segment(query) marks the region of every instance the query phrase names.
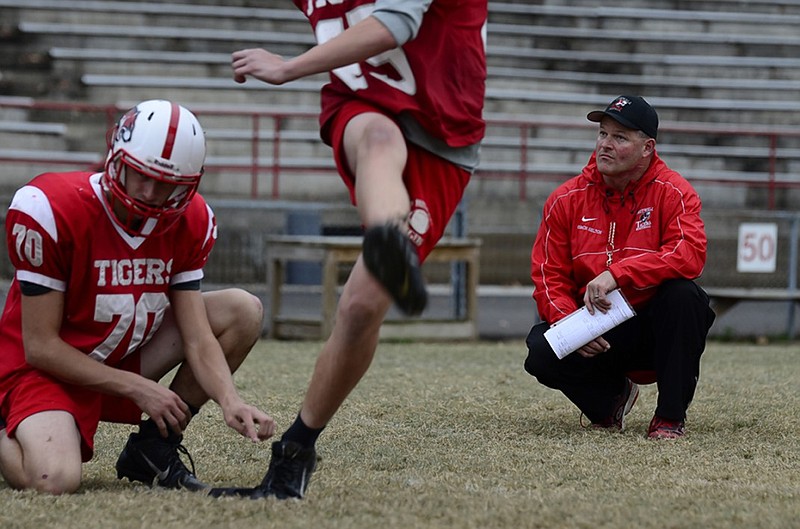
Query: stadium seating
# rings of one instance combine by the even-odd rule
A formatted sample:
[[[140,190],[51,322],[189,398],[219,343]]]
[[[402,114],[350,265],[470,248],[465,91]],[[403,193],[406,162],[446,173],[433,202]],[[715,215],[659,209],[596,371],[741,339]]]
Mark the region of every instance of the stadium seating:
[[[800,135],[796,132],[800,110],[800,5],[790,0],[704,0],[688,3],[675,0],[614,0],[602,3],[586,0],[523,0],[489,3],[487,117],[490,121],[480,169],[468,190],[468,201],[479,204],[470,216],[470,233],[499,235],[484,245],[484,256],[503,248],[499,261],[517,262],[518,275],[492,277],[489,266],[481,269],[488,282],[528,281],[525,263],[541,202],[557,182],[579,171],[592,150],[594,130],[584,119],[586,111],[601,107],[620,93],[642,93],[659,111],[662,121],[659,149],[673,166],[694,181],[708,207],[732,209],[766,206],[764,186],[730,185],[745,180],[766,183],[771,173],[781,186],[774,197],[776,208],[798,203],[797,172],[800,167]],[[125,106],[149,97],[177,98],[199,113],[208,132],[211,170],[204,182],[205,192],[234,197],[265,196],[279,189],[281,199],[342,200],[343,190],[333,174],[328,148],[320,144],[314,117],[261,121],[255,133],[246,112],[271,110],[314,116],[324,74],[273,88],[260,83],[235,84],[230,77],[229,54],[240,47],[259,46],[292,56],[314,43],[305,18],[286,1],[268,0],[255,9],[246,0],[178,0],[171,2],[95,0],[65,4],[62,0],[0,0],[0,95],[0,159],[17,158],[0,166],[0,183],[10,188],[58,162],[95,164],[102,156],[106,116],[101,113],[76,115],[1,105],[8,97]],[[276,126],[280,126],[280,182],[274,181]],[[252,177],[253,136],[257,136],[259,175]],[[780,141],[766,135],[767,130],[781,132]],[[213,112],[229,108],[233,115]]]

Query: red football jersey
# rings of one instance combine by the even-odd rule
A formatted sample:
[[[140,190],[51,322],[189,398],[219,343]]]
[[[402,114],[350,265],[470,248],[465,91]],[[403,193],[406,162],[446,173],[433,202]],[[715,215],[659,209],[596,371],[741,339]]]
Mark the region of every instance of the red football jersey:
[[[65,292],[61,338],[98,361],[113,365],[148,341],[159,326],[169,301],[169,286],[203,278],[203,268],[216,239],[216,222],[212,211],[199,194],[194,197],[187,210],[166,232],[154,237],[132,237],[118,227],[101,196],[100,173],[73,172],[69,173],[48,173],[38,176],[15,193],[6,218],[6,233],[9,256],[16,270],[0,323],[0,379],[25,366],[21,332],[20,280]]]
[[[485,92],[486,68],[484,33],[487,14],[487,0],[433,0],[424,17],[417,36],[400,47],[380,54],[365,61],[335,69],[330,75],[330,81],[322,90],[320,119],[323,139],[329,143],[327,124],[344,100],[355,98],[367,101],[394,114],[407,112],[432,135],[443,140],[451,147],[461,147],[477,143],[483,138],[485,126],[482,115]],[[329,40],[369,15],[375,6],[372,0],[294,0],[295,5],[308,17],[319,43]]]

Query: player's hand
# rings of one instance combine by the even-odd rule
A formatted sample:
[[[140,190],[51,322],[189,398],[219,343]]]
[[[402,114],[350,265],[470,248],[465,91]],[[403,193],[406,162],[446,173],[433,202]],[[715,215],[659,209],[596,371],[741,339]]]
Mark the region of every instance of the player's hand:
[[[580,355],[587,358],[590,358],[595,356],[610,349],[610,345],[603,337],[599,337],[585,345],[577,350]]]
[[[166,438],[170,432],[181,433],[185,429],[191,417],[190,411],[187,404],[174,392],[158,383],[143,377],[137,392],[132,398],[139,408],[155,422],[161,435]]]
[[[255,442],[263,441],[273,436],[276,430],[276,425],[273,418],[255,407],[240,401],[236,403],[222,407],[224,419],[227,425],[246,437]]]
[[[284,74],[284,69],[285,59],[280,56],[259,48],[245,49],[237,51],[232,54],[233,79],[238,83],[244,83],[247,77],[253,77],[267,83],[275,85],[280,85],[288,81]]]

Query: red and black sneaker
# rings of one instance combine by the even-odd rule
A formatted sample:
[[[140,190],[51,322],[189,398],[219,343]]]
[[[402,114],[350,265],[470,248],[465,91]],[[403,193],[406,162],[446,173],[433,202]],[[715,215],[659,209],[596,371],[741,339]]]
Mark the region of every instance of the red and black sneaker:
[[[639,388],[637,384],[633,383],[630,379],[626,378],[625,385],[623,393],[618,396],[611,414],[603,420],[599,422],[592,423],[591,427],[602,429],[608,428],[623,431],[625,426],[625,417],[631,410],[639,396]]]
[[[685,435],[685,425],[684,421],[675,421],[663,418],[658,416],[654,416],[648,428],[647,438],[652,439],[677,439]]]

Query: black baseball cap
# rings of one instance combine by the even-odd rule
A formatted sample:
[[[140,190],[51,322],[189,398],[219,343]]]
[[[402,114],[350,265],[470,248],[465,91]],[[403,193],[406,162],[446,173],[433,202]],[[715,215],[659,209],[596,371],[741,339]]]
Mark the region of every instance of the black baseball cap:
[[[659,120],[656,112],[645,99],[639,96],[635,96],[621,95],[613,100],[603,111],[599,110],[593,111],[587,114],[587,119],[593,122],[600,122],[603,116],[609,116],[624,126],[628,128],[641,131],[654,140],[657,136]]]

